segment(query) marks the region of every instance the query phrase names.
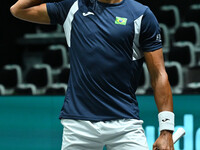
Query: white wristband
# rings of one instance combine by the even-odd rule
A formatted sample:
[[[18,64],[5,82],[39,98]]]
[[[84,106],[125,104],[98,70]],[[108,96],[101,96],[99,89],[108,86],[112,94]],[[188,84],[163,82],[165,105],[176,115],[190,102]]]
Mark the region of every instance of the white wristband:
[[[173,112],[167,111],[163,111],[158,114],[159,127],[159,131],[166,130],[174,131],[174,116],[175,116]]]

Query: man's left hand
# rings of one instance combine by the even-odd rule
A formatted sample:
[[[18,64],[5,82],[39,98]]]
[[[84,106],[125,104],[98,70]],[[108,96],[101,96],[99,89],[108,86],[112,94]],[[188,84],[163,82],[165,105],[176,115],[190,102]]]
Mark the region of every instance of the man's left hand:
[[[160,135],[153,145],[153,150],[174,150],[174,146],[172,137],[172,133],[173,132],[164,130],[162,131],[161,131]]]

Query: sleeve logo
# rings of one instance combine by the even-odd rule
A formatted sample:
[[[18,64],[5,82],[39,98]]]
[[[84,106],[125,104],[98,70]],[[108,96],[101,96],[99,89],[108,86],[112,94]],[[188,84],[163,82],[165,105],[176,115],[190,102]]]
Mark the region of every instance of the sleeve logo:
[[[156,37],[156,41],[162,42],[160,41],[162,41],[161,38],[161,34],[157,34]]]

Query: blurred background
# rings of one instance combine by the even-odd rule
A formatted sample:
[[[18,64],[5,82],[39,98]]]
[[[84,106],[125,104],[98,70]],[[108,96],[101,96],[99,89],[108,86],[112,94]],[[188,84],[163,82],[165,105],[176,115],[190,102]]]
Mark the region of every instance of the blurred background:
[[[17,1],[4,1],[1,5],[1,19],[0,54],[0,95],[33,95],[64,94],[67,87],[68,78],[70,69],[69,54],[62,27],[58,25],[42,25],[30,23],[14,18],[9,11],[10,6],[14,4]],[[189,94],[200,93],[200,42],[200,4],[198,0],[155,0],[151,1],[143,0],[137,0],[140,2],[149,6],[154,13],[158,20],[160,25],[163,44],[163,50],[166,68],[172,88],[173,94]],[[144,65],[139,87],[137,94],[152,94],[147,69],[145,65]]]
[[[58,119],[60,109],[61,109],[67,87],[68,80],[70,69],[70,62],[69,53],[62,27],[58,25],[42,25],[25,22],[15,18],[11,14],[9,9],[16,1],[10,1],[2,0],[0,7],[1,22],[0,39],[0,134],[0,150],[7,150],[16,149],[39,150],[60,149],[62,131],[62,127]],[[179,126],[183,126],[188,129],[188,133],[186,137],[176,145],[176,149],[194,150],[192,149],[200,150],[200,128],[200,115],[198,107],[200,104],[200,0],[137,0],[140,2],[149,6],[157,18],[160,25],[163,45],[163,52],[165,60],[165,64],[174,97],[175,111],[178,116],[176,120]],[[150,144],[158,134],[157,129],[157,113],[153,99],[153,92],[150,85],[150,81],[146,65],[144,64],[141,78],[137,92],[138,98],[141,104],[141,117],[150,114],[154,115],[155,120],[151,121],[147,119],[144,125],[147,133],[154,133],[154,137],[149,138]],[[144,100],[149,99],[150,103]],[[151,110],[148,106],[152,106]],[[190,122],[194,124],[186,124]],[[185,143],[186,140],[190,142]]]

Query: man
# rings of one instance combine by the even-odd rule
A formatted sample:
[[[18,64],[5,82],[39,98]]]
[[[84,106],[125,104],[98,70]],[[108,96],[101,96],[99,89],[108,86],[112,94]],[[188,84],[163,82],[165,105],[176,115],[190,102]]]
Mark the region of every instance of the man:
[[[164,65],[159,25],[155,17],[148,7],[141,4],[133,0],[64,0],[59,2],[49,3],[44,3],[40,0],[19,0],[11,8],[12,14],[18,18],[35,23],[50,24],[56,24],[58,23],[63,25],[70,52],[70,63],[71,69],[67,92],[63,107],[60,116],[61,122],[64,126],[63,135],[62,149],[73,150],[101,150],[105,144],[108,150],[147,150],[148,148],[142,125],[143,121],[139,117],[138,105],[135,94],[144,60],[145,60],[150,74],[152,87],[153,87],[155,100],[159,112],[158,119],[159,117],[160,135],[154,144],[152,149],[167,150],[173,150],[172,134],[174,129],[174,120],[172,95]]]

